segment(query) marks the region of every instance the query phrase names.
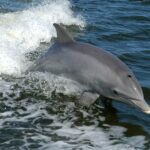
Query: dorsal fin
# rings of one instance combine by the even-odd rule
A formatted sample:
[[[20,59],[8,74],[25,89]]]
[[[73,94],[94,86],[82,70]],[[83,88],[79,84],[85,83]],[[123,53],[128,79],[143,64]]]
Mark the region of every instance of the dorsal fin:
[[[73,42],[74,40],[73,39],[65,30],[61,25],[55,23],[53,24],[57,32],[57,38],[58,42],[62,43]]]

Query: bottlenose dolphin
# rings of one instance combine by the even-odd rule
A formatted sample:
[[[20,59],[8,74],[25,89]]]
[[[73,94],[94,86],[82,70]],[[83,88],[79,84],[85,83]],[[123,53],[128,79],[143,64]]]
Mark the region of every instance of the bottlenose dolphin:
[[[60,75],[64,75],[65,77],[70,78],[88,87],[89,91],[83,92],[81,96],[79,102],[87,106],[88,106],[95,102],[98,97],[101,96],[112,99],[117,100],[136,107],[145,113],[150,114],[150,108],[146,102],[145,102],[142,90],[135,76],[131,70],[118,58],[112,54],[104,50],[90,44],[75,41],[65,30],[62,26],[58,24],[53,24],[57,32],[57,40],[55,44],[50,47],[47,53],[39,59],[36,62],[30,69],[30,71],[35,71],[50,72],[54,74]]]

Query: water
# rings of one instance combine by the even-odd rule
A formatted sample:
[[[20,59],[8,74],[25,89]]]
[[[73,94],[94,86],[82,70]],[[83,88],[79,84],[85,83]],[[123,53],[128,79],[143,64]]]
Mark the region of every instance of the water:
[[[40,0],[0,0],[0,81],[0,149],[5,150],[25,150],[32,149],[47,150],[51,149],[55,150],[62,149],[60,150],[72,149],[76,150],[81,149],[86,150],[90,149],[117,150],[150,150],[150,116],[144,114],[133,108],[121,103],[113,102],[113,108],[102,110],[97,103],[87,109],[80,106],[74,103],[76,97],[86,88],[72,80],[50,74],[34,73],[25,76],[24,72],[40,55],[44,54],[49,46],[53,43],[53,38],[57,35],[52,25],[54,22],[65,24],[73,36],[78,40],[94,44],[107,50],[116,55],[126,63],[134,72],[143,88],[146,101],[150,104],[150,64],[149,66],[150,58],[150,4],[149,0],[110,0],[106,1],[68,0],[45,0],[41,2]]]

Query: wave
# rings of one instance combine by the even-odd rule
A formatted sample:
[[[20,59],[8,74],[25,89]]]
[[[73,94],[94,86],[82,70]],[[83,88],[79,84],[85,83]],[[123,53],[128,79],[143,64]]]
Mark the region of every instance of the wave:
[[[53,23],[62,23],[65,25],[76,25],[82,27],[86,26],[85,25],[84,19],[79,15],[75,15],[72,10],[71,7],[71,3],[67,0],[57,0],[53,1],[47,0],[40,4],[41,5],[36,5],[29,8],[25,10],[15,12],[7,13],[0,13],[0,36],[1,34],[0,43],[0,74],[19,74],[23,72],[30,64],[31,62],[26,58],[26,54],[35,51],[39,47],[41,42],[45,42],[48,43],[51,41],[52,37],[56,36],[56,32],[53,26]]]

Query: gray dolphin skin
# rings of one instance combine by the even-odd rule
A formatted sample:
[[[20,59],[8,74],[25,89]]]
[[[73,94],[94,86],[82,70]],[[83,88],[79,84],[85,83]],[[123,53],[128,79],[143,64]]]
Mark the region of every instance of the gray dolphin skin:
[[[57,32],[57,40],[54,45],[51,46],[46,54],[36,61],[35,65],[31,67],[30,71],[35,71],[50,72],[57,75],[62,75],[66,77],[74,80],[87,87],[88,87],[89,91],[84,91],[79,99],[81,103],[88,106],[95,102],[98,97],[101,96],[115,100],[119,100],[120,101],[138,108],[143,112],[150,114],[150,108],[146,102],[145,102],[142,90],[134,74],[120,59],[108,52],[95,46],[85,43],[75,41],[65,30],[62,26],[58,24],[53,24]]]

